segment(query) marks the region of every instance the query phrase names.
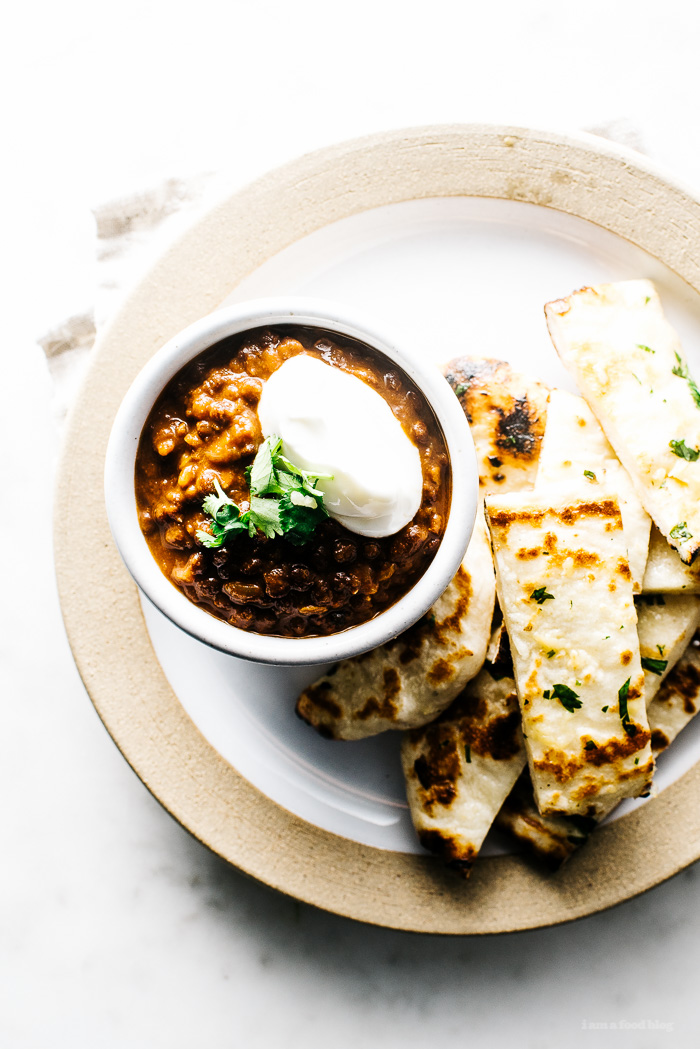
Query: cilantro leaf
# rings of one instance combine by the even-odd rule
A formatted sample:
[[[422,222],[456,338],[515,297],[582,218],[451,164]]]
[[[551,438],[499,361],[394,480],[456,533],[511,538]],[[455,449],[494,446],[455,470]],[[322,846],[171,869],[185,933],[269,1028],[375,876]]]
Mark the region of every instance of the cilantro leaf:
[[[250,471],[249,480],[251,492],[261,496],[268,493],[279,492],[274,461],[275,456],[281,445],[281,437],[267,437],[259,447]]]
[[[309,541],[318,526],[328,515],[323,503],[323,492],[316,486],[320,478],[332,479],[330,475],[310,472],[297,467],[281,453],[282,439],[273,434],[262,442],[251,466],[245,471],[250,487],[250,508],[243,512],[224,492],[218,479],[214,481],[216,493],[206,497],[202,504],[204,512],[211,517],[210,531],[198,529],[197,540],[207,548],[221,547],[232,536],[246,533],[253,539],[259,532],[270,539],[282,535],[295,545],[302,545]]]
[[[687,365],[682,360],[681,356],[675,351],[675,356],[678,364],[671,369],[673,374],[686,380],[692,397],[695,402],[696,406],[700,407],[700,390],[690,374]]]
[[[246,517],[235,504],[223,491],[217,477],[215,481],[216,495],[212,494],[206,497],[203,503],[203,509],[212,519],[210,532],[201,529],[197,531],[196,538],[204,546],[210,548],[217,548],[223,545],[230,536],[248,531]]]
[[[582,703],[577,693],[567,686],[563,684],[555,684],[551,690],[546,690],[543,694],[544,698],[558,699],[567,711],[572,713],[577,709],[582,707]]]
[[[641,659],[642,668],[660,676],[664,673],[668,665],[668,660],[656,659],[642,656]]]
[[[670,440],[669,446],[675,455],[687,461],[694,462],[700,458],[700,450],[688,447],[683,439],[679,440]]]
[[[669,534],[671,538],[677,539],[683,541],[687,540],[693,537],[693,535],[689,530],[686,521],[677,523],[671,530]]]
[[[637,726],[631,722],[628,710],[628,696],[631,680],[629,677],[623,684],[618,691],[619,710],[622,726],[627,735],[634,736],[637,732]]]
[[[530,596],[530,600],[535,600],[537,604],[541,605],[548,599],[554,599],[554,595],[548,593],[545,586],[534,589]]]
[[[286,538],[294,545],[304,545],[313,535],[317,527],[328,515],[320,500],[309,496],[300,489],[293,489],[282,497],[279,503],[280,520]],[[309,505],[305,500],[310,500],[314,505]]]

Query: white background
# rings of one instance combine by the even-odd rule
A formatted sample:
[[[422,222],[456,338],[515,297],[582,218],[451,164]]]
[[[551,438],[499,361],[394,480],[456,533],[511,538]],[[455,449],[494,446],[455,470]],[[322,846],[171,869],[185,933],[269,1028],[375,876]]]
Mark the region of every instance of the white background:
[[[312,0],[201,0],[197,3],[65,0],[61,4],[28,1],[4,15],[0,50],[3,110],[2,213],[3,296],[2,389],[2,666],[0,933],[0,1046],[15,1049],[303,1047],[477,1045],[671,1047],[697,1045],[696,974],[700,965],[700,878],[695,867],[642,898],[572,926],[488,939],[416,936],[368,928],[315,911],[250,882],[191,840],[161,809],[126,765],[97,719],[73,665],[62,627],[52,576],[50,496],[57,443],[51,385],[37,336],[91,299],[93,248],[90,206],[170,176],[226,170],[235,186],[309,149],[376,130],[435,122],[495,121],[560,129],[614,126],[700,192],[699,54],[700,10],[688,3],[639,0],[501,2],[356,0],[347,6]],[[620,1023],[673,1025],[673,1031],[582,1029]]]

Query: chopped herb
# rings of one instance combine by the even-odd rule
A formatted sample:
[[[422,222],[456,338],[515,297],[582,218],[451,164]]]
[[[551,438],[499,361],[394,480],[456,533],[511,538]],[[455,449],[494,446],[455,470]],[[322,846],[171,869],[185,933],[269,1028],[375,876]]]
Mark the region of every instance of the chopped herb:
[[[636,380],[640,385],[643,385],[641,379],[633,372],[631,372],[631,373]]]
[[[572,713],[583,705],[578,696],[574,691],[564,684],[555,684],[551,691],[551,698],[559,700],[566,710]],[[550,695],[543,693],[545,698],[550,698]]]
[[[467,763],[471,763],[471,749],[469,744],[468,743],[465,747],[465,755],[466,761]]]
[[[638,765],[639,761],[639,757],[636,757],[634,763],[636,765]]]
[[[682,359],[676,351],[675,356],[677,361],[677,365],[673,367],[672,372],[673,374],[686,380],[688,384],[690,391],[696,406],[700,407],[700,390],[690,374],[687,365],[683,363]]]
[[[531,593],[530,598],[531,600],[535,600],[537,604],[542,605],[546,599],[554,599],[554,595],[547,592],[545,585],[536,589]]]
[[[467,391],[468,387],[466,384],[459,384],[453,389],[457,397],[460,397]]]
[[[659,652],[661,656],[663,656],[665,649],[666,646],[664,645],[657,644],[657,649]]]
[[[632,723],[629,717],[628,708],[628,696],[631,678],[628,678],[618,691],[619,711],[623,729],[628,735],[633,736],[637,734],[637,726]]]
[[[597,746],[594,741],[590,740],[586,742],[584,749],[587,750],[597,749]]]
[[[656,659],[642,656],[641,661],[642,668],[660,676],[664,673],[668,665],[668,660]]]
[[[644,304],[646,305],[647,304],[651,301],[651,297],[646,295]]]
[[[670,537],[676,539],[683,541],[687,540],[693,537],[693,535],[689,530],[686,521],[676,524],[670,531]]]
[[[592,471],[588,470],[584,470],[584,475],[587,479],[595,481],[597,480],[596,474]]]
[[[204,547],[218,548],[234,536],[245,533],[253,538],[259,531],[268,538],[284,535],[293,545],[303,545],[308,542],[318,526],[328,515],[323,503],[323,492],[317,488],[318,479],[329,475],[314,474],[300,469],[290,462],[281,452],[282,440],[276,436],[270,436],[261,445],[252,464],[246,471],[251,493],[249,510],[242,511],[224,492],[218,479],[214,479],[216,494],[207,496],[202,505],[203,511],[212,518],[210,531],[198,530],[195,536]]]
[[[606,635],[604,638],[604,640],[610,639],[611,636],[610,635]]]
[[[602,712],[607,712],[610,706],[606,705],[601,708]]]
[[[637,344],[637,348],[638,348],[648,353],[655,354],[656,351],[647,346],[643,344]]]
[[[503,444],[511,446],[515,446],[517,443],[515,436],[509,435],[504,438],[502,442]]]
[[[551,659],[556,654],[555,650],[551,649],[546,653],[547,657]]]
[[[669,441],[669,446],[675,455],[687,461],[694,462],[700,458],[700,449],[695,449],[688,447],[683,439],[679,441],[673,440]]]
[[[543,691],[543,698],[548,699],[552,698],[551,697],[551,690],[547,690]]]

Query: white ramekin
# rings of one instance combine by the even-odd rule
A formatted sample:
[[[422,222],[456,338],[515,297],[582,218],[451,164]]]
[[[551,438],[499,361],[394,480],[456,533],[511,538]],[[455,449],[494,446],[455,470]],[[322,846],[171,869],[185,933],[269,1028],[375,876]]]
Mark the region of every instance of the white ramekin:
[[[444,591],[460,564],[472,532],[477,503],[477,472],[473,444],[466,420],[457,398],[437,368],[394,344],[391,337],[328,301],[287,297],[260,299],[220,309],[191,325],[164,345],[140,372],[127,393],[115,417],[106,454],[105,473],[105,496],[110,528],[122,558],[139,588],[170,620],[192,636],[221,651],[256,662],[280,665],[309,665],[334,661],[367,651],[391,639],[417,621]],[[156,399],[169,380],[195,356],[225,338],[254,328],[278,324],[295,324],[315,327],[359,340],[382,353],[404,371],[422,391],[442,427],[452,466],[452,490],[450,510],[442,541],[428,569],[408,593],[374,619],[326,637],[288,638],[253,633],[234,627],[194,604],[161,572],[139,527],[135,494],[135,459],[141,430]]]

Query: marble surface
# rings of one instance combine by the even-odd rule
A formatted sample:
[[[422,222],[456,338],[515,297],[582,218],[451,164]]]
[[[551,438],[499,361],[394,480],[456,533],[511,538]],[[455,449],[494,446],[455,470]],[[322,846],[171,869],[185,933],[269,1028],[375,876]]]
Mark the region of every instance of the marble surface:
[[[487,8],[446,0],[424,7],[360,0],[343,10],[316,0],[206,0],[195,8],[176,0],[124,0],[120,5],[36,0],[15,8],[0,67],[14,162],[3,167],[3,287],[2,391],[3,419],[17,458],[5,464],[3,493],[2,730],[0,735],[3,859],[0,869],[0,1045],[10,1049],[231,1047],[422,1046],[448,1042],[494,1046],[695,1046],[699,1027],[694,997],[700,954],[700,880],[697,867],[613,911],[564,927],[486,939],[428,937],[369,928],[305,907],[246,879],[207,852],[170,819],[127,766],[102,727],[82,687],[65,638],[53,581],[50,505],[59,429],[52,381],[37,339],[52,325],[93,300],[94,230],[90,207],[165,178],[226,170],[236,185],[303,151],[381,128],[432,122],[495,120],[559,128],[597,128],[634,143],[700,190],[696,55],[700,12],[678,2],[561,3],[549,0],[495,2]]]

